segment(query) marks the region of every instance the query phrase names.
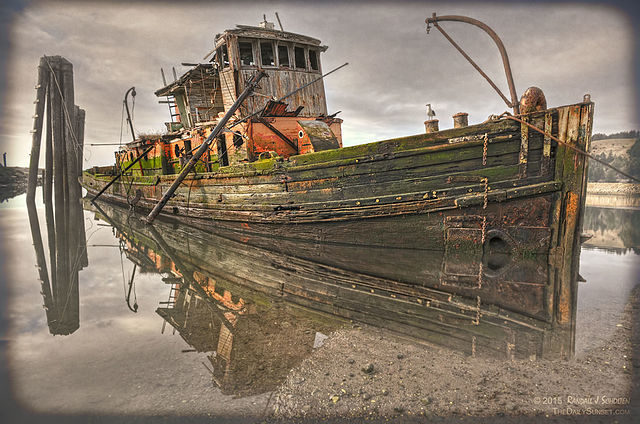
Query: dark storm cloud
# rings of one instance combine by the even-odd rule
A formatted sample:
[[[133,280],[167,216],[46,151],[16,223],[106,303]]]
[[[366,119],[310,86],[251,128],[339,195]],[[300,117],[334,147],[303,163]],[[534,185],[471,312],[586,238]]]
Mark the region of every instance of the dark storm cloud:
[[[344,142],[348,145],[422,132],[427,102],[433,105],[444,129],[451,126],[451,114],[462,111],[469,112],[471,124],[508,109],[495,92],[435,29],[426,35],[424,19],[432,13],[469,15],[488,23],[502,38],[508,50],[518,94],[533,84],[544,89],[550,106],[577,102],[589,91],[597,105],[595,131],[610,132],[640,127],[633,105],[632,56],[633,32],[624,15],[607,7],[576,4],[544,4],[533,6],[486,3],[410,3],[404,2],[354,3],[332,3],[322,6],[304,3],[195,3],[184,6],[165,3],[67,3],[35,2],[13,20],[9,76],[9,101],[5,106],[0,150],[7,151],[14,164],[26,164],[28,160],[36,67],[41,54],[58,54],[67,57],[74,65],[77,104],[87,110],[86,143],[116,143],[120,136],[122,96],[129,86],[137,86],[135,120],[136,130],[146,132],[160,131],[168,115],[166,106],[160,105],[152,92],[161,86],[160,66],[169,77],[173,65],[181,72],[180,62],[198,62],[210,50],[215,34],[236,24],[256,25],[266,12],[268,20],[275,21],[274,11],[279,11],[285,30],[317,37],[329,48],[322,58],[325,72],[347,61],[351,64],[325,80],[329,111],[342,110]],[[476,28],[448,22],[445,28],[500,86],[509,95],[499,55],[490,38]],[[113,147],[87,147],[85,165],[111,163]]]

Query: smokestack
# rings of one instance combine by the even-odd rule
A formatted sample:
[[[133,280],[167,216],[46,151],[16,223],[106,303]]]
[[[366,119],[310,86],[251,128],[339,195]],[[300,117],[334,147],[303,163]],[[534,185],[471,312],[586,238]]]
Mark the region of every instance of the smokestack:
[[[461,112],[454,115],[453,116],[454,124],[454,128],[460,128],[467,127],[468,125],[468,113]]]

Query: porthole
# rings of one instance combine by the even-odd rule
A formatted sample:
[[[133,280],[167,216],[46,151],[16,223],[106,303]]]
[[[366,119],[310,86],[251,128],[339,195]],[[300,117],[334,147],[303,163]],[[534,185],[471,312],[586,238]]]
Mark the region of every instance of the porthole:
[[[502,231],[498,230],[489,230],[486,235],[483,250],[483,261],[485,274],[489,276],[496,276],[503,273],[509,266],[512,262],[513,256],[513,244],[510,237]]]
[[[299,139],[300,138],[303,138],[304,137],[304,133],[301,129],[298,134]]]

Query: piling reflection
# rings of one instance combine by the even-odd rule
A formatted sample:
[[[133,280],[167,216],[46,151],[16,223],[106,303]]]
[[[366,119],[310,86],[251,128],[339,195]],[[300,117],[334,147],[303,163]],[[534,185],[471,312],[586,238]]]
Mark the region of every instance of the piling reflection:
[[[387,329],[397,333],[459,350],[472,355],[512,358],[569,357],[573,351],[574,336],[572,331],[554,326],[549,322],[441,290],[430,289],[419,284],[431,272],[443,279],[455,274],[459,281],[470,266],[460,257],[455,261],[444,252],[418,251],[366,247],[356,250],[348,246],[316,244],[302,246],[298,242],[251,237],[235,237],[160,220],[149,226],[141,222],[140,216],[108,204],[100,203],[88,206],[95,209],[97,218],[107,221],[116,229],[116,234],[126,245],[127,257],[134,263],[162,274],[169,296],[156,311],[196,352],[207,352],[212,378],[225,394],[246,395],[270,390],[287,375],[288,371],[311,352],[317,332],[327,334],[349,319]],[[506,282],[514,281],[544,284],[547,257],[508,258],[504,270],[496,274]],[[292,253],[300,250],[315,251],[316,261]],[[501,253],[499,244],[493,248]]]
[[[35,251],[38,270],[48,327],[51,335],[67,335],[76,331],[79,327],[79,271],[88,265],[84,222],[82,218],[82,205],[78,189],[77,197],[68,196],[61,201],[56,200],[55,209],[50,199],[44,203],[48,258],[45,249],[36,206],[33,201],[27,200],[27,208],[32,239]]]

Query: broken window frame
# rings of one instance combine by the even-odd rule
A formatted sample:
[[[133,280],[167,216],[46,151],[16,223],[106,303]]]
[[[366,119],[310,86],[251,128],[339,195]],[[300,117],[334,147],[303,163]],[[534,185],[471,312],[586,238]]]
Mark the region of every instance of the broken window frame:
[[[308,63],[307,56],[308,58],[307,50],[304,46],[294,45],[294,69],[299,70],[308,70]],[[299,67],[298,64],[298,56],[299,58],[298,51],[299,49],[302,50],[302,55],[304,62],[304,67]]]
[[[220,68],[221,69],[225,69],[230,67],[230,62],[228,53],[228,49],[226,43],[225,43],[216,49],[217,62]]]
[[[292,55],[290,53],[290,46],[287,42],[287,44],[283,43],[276,43],[277,59],[278,66],[281,67],[285,68],[290,69],[292,68],[290,59]],[[283,66],[280,55],[280,49],[283,48],[286,53],[287,57],[287,64]]]
[[[320,66],[320,62],[319,57],[320,57],[319,50],[310,48],[308,50],[309,65],[309,69],[313,72],[321,72]],[[312,52],[315,59],[315,67],[314,69],[312,58]]]
[[[277,59],[275,51],[275,43],[270,40],[259,40],[258,44],[258,48],[260,53],[260,60],[262,67],[268,67],[272,68],[277,66]],[[271,47],[271,54],[273,63],[270,64],[264,63],[263,49],[263,45],[267,46],[267,45]]]
[[[243,68],[248,67],[257,67],[256,55],[255,43],[253,40],[239,39],[237,43],[238,59],[239,66]],[[247,45],[251,46],[251,62],[247,64],[243,59],[243,45]],[[246,54],[246,49],[245,52]]]

